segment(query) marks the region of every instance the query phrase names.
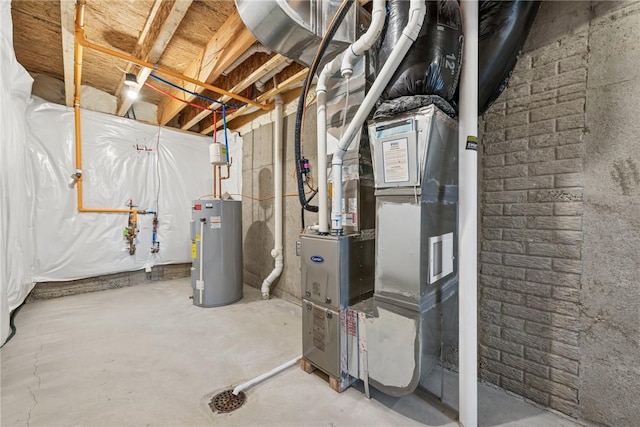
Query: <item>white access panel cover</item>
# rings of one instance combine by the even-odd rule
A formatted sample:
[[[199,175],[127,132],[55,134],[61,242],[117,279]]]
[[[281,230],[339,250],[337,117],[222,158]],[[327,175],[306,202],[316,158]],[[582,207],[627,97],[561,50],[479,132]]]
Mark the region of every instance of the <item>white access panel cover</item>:
[[[453,273],[453,233],[448,233],[442,235],[430,237],[429,240],[429,254],[430,259],[429,266],[429,283],[431,284],[452,273]]]

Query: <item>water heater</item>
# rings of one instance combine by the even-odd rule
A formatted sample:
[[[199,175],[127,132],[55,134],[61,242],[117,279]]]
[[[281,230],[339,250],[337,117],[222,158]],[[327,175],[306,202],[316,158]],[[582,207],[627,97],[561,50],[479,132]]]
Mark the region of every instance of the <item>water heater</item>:
[[[241,201],[237,200],[209,199],[192,201],[191,240],[192,263],[191,278],[194,305],[201,307],[213,307],[226,305],[236,302],[243,297],[243,287],[242,220]]]

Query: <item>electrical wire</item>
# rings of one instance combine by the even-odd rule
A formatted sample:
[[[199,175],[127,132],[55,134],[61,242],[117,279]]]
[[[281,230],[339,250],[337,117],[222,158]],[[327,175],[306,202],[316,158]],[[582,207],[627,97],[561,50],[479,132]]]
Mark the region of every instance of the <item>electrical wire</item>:
[[[296,173],[299,200],[303,209],[313,212],[318,212],[318,206],[313,206],[309,204],[313,196],[309,199],[305,197],[301,163],[302,155],[301,151],[302,137],[302,129],[304,125],[304,115],[306,108],[306,100],[314,75],[325,52],[329,44],[346,15],[354,0],[343,0],[331,21],[323,38],[320,43],[306,77],[298,101],[298,105],[296,113],[294,144]]]
[[[231,196],[239,196],[257,202],[261,202],[270,200],[275,199],[275,195],[268,196],[263,198],[256,198],[248,195],[237,193],[227,193]],[[283,194],[283,197],[296,197],[299,195],[296,193],[291,193],[287,194]],[[204,197],[215,196],[212,194],[204,194],[206,195],[199,196],[198,199],[203,199]],[[306,193],[307,194],[311,194],[318,191],[313,190]]]
[[[224,135],[224,139],[226,150],[226,160],[228,164],[229,162],[229,155],[230,157],[229,151],[228,138],[227,131],[226,110],[226,105],[223,105],[222,108],[223,123]]]
[[[214,111],[213,109],[197,104],[187,101],[176,96],[157,87],[145,81],[144,85],[166,96],[196,108],[203,110]]]
[[[180,86],[160,77],[153,74],[151,74],[148,76],[167,85],[184,92],[190,94],[199,98],[210,102],[219,104],[224,106],[225,105],[232,108],[239,108],[243,107],[247,105],[246,103],[239,105],[230,105],[222,101],[208,97],[192,91]]]
[[[17,331],[17,329],[15,325],[15,317],[16,317],[18,313],[25,304],[24,301],[22,304],[15,309],[13,311],[10,316],[10,324],[11,332],[4,343],[0,348],[4,347],[15,335]]]

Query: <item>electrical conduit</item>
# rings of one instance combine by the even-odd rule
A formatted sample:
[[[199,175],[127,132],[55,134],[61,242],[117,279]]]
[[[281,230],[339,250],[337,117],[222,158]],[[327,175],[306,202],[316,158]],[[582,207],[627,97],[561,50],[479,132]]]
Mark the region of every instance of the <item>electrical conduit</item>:
[[[316,87],[317,103],[317,142],[318,164],[317,170],[318,178],[318,192],[319,232],[327,235],[329,231],[328,210],[327,165],[327,135],[326,96],[328,80],[340,69],[343,77],[349,78],[353,72],[353,67],[359,56],[371,48],[379,37],[384,26],[386,13],[385,5],[387,0],[374,0],[372,12],[372,20],[367,32],[351,45],[341,54],[325,65],[318,79]],[[341,181],[334,180],[334,187],[341,186]]]
[[[477,141],[478,91],[478,40],[479,6],[477,0],[462,0],[460,4],[462,14],[464,41],[460,87],[459,110],[459,164],[458,168],[459,180],[459,233],[458,237],[459,259],[459,394],[459,422],[464,427],[474,427],[478,426],[477,379],[477,145]]]
[[[342,208],[343,189],[341,184],[342,180],[342,168],[344,155],[356,134],[361,131],[361,127],[383,91],[418,35],[425,17],[426,7],[424,0],[411,0],[408,22],[403,31],[401,39],[387,60],[345,132],[333,154],[332,165],[333,182],[338,184],[333,186],[331,224],[332,230],[338,234],[342,234],[343,227]]]
[[[274,193],[275,241],[274,248],[271,253],[275,261],[275,266],[271,273],[264,279],[261,289],[262,296],[265,300],[269,299],[271,285],[281,274],[283,270],[283,188],[283,180],[282,176],[283,162],[282,142],[283,136],[282,130],[283,114],[283,102],[280,95],[276,95],[275,100],[275,112],[273,154],[274,152]]]

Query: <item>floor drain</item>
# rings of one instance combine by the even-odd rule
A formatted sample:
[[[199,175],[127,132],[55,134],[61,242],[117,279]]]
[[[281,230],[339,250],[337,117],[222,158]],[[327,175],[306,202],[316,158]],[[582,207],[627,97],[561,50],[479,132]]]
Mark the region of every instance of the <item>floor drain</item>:
[[[209,405],[212,411],[222,412],[224,413],[233,411],[239,408],[245,403],[246,397],[244,392],[240,392],[237,396],[233,395],[233,390],[228,390],[217,394],[211,400]]]

